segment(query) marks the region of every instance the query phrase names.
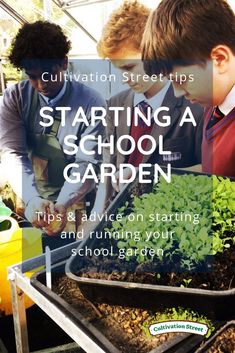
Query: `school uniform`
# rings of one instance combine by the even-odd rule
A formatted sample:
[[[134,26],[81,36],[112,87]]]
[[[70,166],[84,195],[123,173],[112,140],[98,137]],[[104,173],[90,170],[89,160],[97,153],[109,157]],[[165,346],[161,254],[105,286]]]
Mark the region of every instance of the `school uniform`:
[[[95,154],[91,156],[86,155],[79,149],[79,141],[81,137],[87,135],[104,136],[104,128],[101,121],[97,121],[96,125],[87,127],[84,122],[80,122],[73,126],[73,120],[77,111],[78,107],[82,107],[89,121],[91,107],[96,106],[107,107],[104,99],[94,90],[78,82],[66,82],[57,96],[50,100],[35,91],[27,79],[11,87],[5,91],[2,104],[0,108],[0,139],[1,161],[6,172],[8,181],[17,195],[27,204],[34,196],[41,196],[55,201],[68,207],[88,193],[94,186],[92,182],[84,183],[70,183],[63,178],[63,168],[69,163],[73,162],[79,164],[79,169],[75,171],[80,173],[82,179],[89,162],[97,166],[101,161],[103,157],[98,155],[96,142],[92,140],[87,143],[87,149],[94,150]],[[40,109],[45,106],[53,107],[60,106],[71,107],[70,111],[66,113],[66,124],[62,127],[57,117],[57,124],[53,124],[49,131],[39,124],[41,120]],[[64,153],[65,144],[64,139],[68,135],[76,135],[78,140],[78,151],[76,156],[70,156]]]
[[[210,108],[206,109],[204,119],[203,139],[202,148],[202,168],[204,172],[219,175],[231,177],[235,177],[235,108],[234,104],[235,100],[235,86],[234,86],[222,104],[218,107],[222,115],[214,124],[210,123],[216,108]]]
[[[106,137],[108,141],[113,134],[115,141],[123,135],[133,135],[133,126],[128,126],[126,116],[126,108],[130,107],[133,109],[141,100],[145,100],[151,107],[153,111],[160,107],[168,107],[170,110],[159,113],[159,120],[164,121],[163,115],[169,115],[171,118],[171,124],[168,126],[159,126],[154,122],[152,126],[143,133],[152,136],[157,143],[156,150],[150,155],[142,155],[128,156],[115,149],[114,154],[110,156],[105,155],[107,161],[115,165],[119,171],[120,164],[129,163],[138,167],[139,163],[144,163],[157,164],[164,166],[170,163],[172,167],[177,168],[189,167],[201,163],[201,149],[203,125],[203,108],[199,105],[192,104],[183,97],[176,98],[171,84],[167,83],[165,87],[157,94],[149,100],[145,98],[144,94],[136,94],[130,89],[124,91],[110,98],[108,102],[108,107],[124,107],[125,109],[120,112],[120,117],[118,126],[114,127],[114,115],[110,111],[107,117],[107,128]],[[186,107],[190,107],[192,113],[196,122],[196,127],[191,123],[186,123],[182,126],[179,126],[181,119]],[[159,154],[159,135],[163,135],[163,143],[164,151],[171,151],[171,154],[165,155]],[[109,200],[113,193],[113,191],[110,180],[107,180],[106,200]],[[128,142],[122,144],[123,150],[128,150]],[[144,148],[147,152],[151,147],[149,141]],[[137,130],[137,135],[133,137],[136,141],[136,137],[141,135]]]
[[[159,113],[159,118],[162,122],[163,115],[169,115],[171,118],[171,124],[168,126],[159,126],[154,122],[149,134],[158,142],[160,134],[163,136],[164,146],[164,150],[171,151],[171,155],[160,155],[158,149],[158,143],[155,151],[149,156],[144,155],[142,159],[141,163],[147,163],[163,165],[170,163],[174,168],[187,167],[201,163],[201,148],[203,123],[202,119],[203,115],[203,109],[198,105],[194,105],[189,102],[183,97],[179,98],[175,97],[172,85],[167,84],[160,92],[148,101],[142,93],[143,99],[152,106],[153,111],[160,107],[168,107],[170,110]],[[120,112],[119,126],[114,127],[114,115],[111,113],[108,114],[107,123],[107,140],[111,135],[115,135],[115,140],[124,135],[131,135],[131,126],[127,126],[126,111],[127,106],[133,108],[140,99],[138,94],[136,95],[130,88],[111,98],[108,102],[108,107],[125,107],[124,111]],[[190,107],[197,125],[195,126],[191,123],[186,123],[182,126],[178,126],[186,107]],[[121,163],[128,163],[129,156],[125,156],[116,149],[114,154],[111,158],[111,162],[115,164],[118,170]],[[128,143],[122,145],[123,149],[128,148]],[[147,143],[146,150],[150,147]]]

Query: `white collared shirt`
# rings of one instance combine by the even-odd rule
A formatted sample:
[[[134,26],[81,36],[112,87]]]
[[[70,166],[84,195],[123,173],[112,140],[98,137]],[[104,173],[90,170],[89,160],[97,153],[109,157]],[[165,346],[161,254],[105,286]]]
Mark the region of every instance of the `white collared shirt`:
[[[136,105],[143,101],[147,102],[149,106],[151,106],[153,112],[160,107],[161,107],[166,94],[171,84],[171,83],[169,80],[164,87],[155,95],[149,99],[147,99],[143,93],[135,93],[134,96],[134,106],[138,106]]]
[[[229,93],[226,97],[222,104],[220,105],[219,106],[220,111],[226,116],[227,115],[234,109],[235,105],[235,84]]]
[[[65,93],[66,89],[66,81],[65,81],[62,88],[57,95],[53,98],[52,99],[43,95],[40,92],[40,96],[45,100],[47,104],[53,106],[62,98]]]

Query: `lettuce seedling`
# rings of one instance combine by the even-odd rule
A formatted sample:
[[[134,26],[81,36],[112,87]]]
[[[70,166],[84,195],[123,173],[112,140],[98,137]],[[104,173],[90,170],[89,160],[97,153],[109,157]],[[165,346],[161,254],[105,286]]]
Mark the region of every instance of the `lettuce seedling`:
[[[218,252],[223,252],[225,249],[230,247],[231,242],[235,243],[235,186],[235,182],[233,182],[227,178],[217,177],[213,176],[213,191],[212,195],[213,215],[213,225],[215,230],[213,242],[213,254],[216,254]]]
[[[150,252],[141,253],[141,249],[145,248],[154,250],[160,249],[164,249],[164,255],[158,255],[158,260],[174,263],[180,262],[182,269],[191,271],[218,252],[223,251],[229,247],[229,242],[235,239],[234,235],[226,235],[228,231],[234,231],[235,195],[235,184],[228,179],[198,175],[187,174],[185,175],[172,175],[172,180],[169,185],[162,177],[158,183],[154,185],[151,193],[143,195],[139,197],[134,197],[132,205],[126,203],[118,212],[124,214],[121,220],[113,222],[111,231],[119,249],[125,249],[127,253],[129,249],[137,250],[137,255],[135,260],[139,263],[152,261],[157,258],[149,254]],[[133,256],[127,255],[126,260],[132,260]],[[132,235],[138,233],[138,238]],[[126,235],[120,239],[120,234]],[[168,236],[172,232],[172,236]]]

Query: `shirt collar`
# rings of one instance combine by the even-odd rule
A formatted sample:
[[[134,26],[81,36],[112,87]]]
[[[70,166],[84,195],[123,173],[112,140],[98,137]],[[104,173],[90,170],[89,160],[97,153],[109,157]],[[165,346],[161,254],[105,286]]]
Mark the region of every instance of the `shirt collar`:
[[[52,99],[43,95],[40,92],[40,95],[48,105],[52,105],[52,106],[56,104],[63,96],[65,94],[66,88],[66,81],[65,81],[62,88],[57,95],[53,98]]]
[[[220,111],[225,115],[227,115],[234,109],[235,103],[234,105],[235,99],[235,84],[229,93],[226,97],[222,104],[220,105],[219,106]]]
[[[154,111],[160,107],[161,107],[165,96],[171,84],[171,83],[169,80],[164,87],[155,95],[149,99],[147,99],[143,93],[135,93],[134,96],[134,106],[137,106],[140,102],[145,101],[150,105],[153,111]]]

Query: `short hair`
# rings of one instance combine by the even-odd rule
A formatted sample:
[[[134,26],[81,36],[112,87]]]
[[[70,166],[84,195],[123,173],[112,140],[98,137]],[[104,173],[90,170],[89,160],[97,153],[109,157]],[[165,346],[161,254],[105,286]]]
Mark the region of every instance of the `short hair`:
[[[235,54],[235,16],[233,11],[228,4],[226,0],[162,0],[157,9],[153,11],[148,20],[142,42],[142,57],[145,62],[145,69],[148,74],[169,74],[175,65],[185,66],[197,63],[203,64],[209,59],[212,49],[218,45],[227,45]]]
[[[140,50],[142,36],[144,32],[145,27],[148,17],[150,13],[150,9],[137,1],[138,0],[126,0],[122,5],[111,14],[106,24],[103,29],[101,38],[97,45],[97,50],[100,57],[104,58],[108,58],[112,54],[118,51],[125,46],[131,45],[135,50]]]
[[[66,57],[71,47],[70,41],[67,39],[60,26],[46,21],[37,21],[33,23],[27,23],[22,26],[14,39],[9,57],[10,62],[16,67],[20,69],[41,68],[48,66],[52,66],[56,64],[60,64],[62,60]]]

